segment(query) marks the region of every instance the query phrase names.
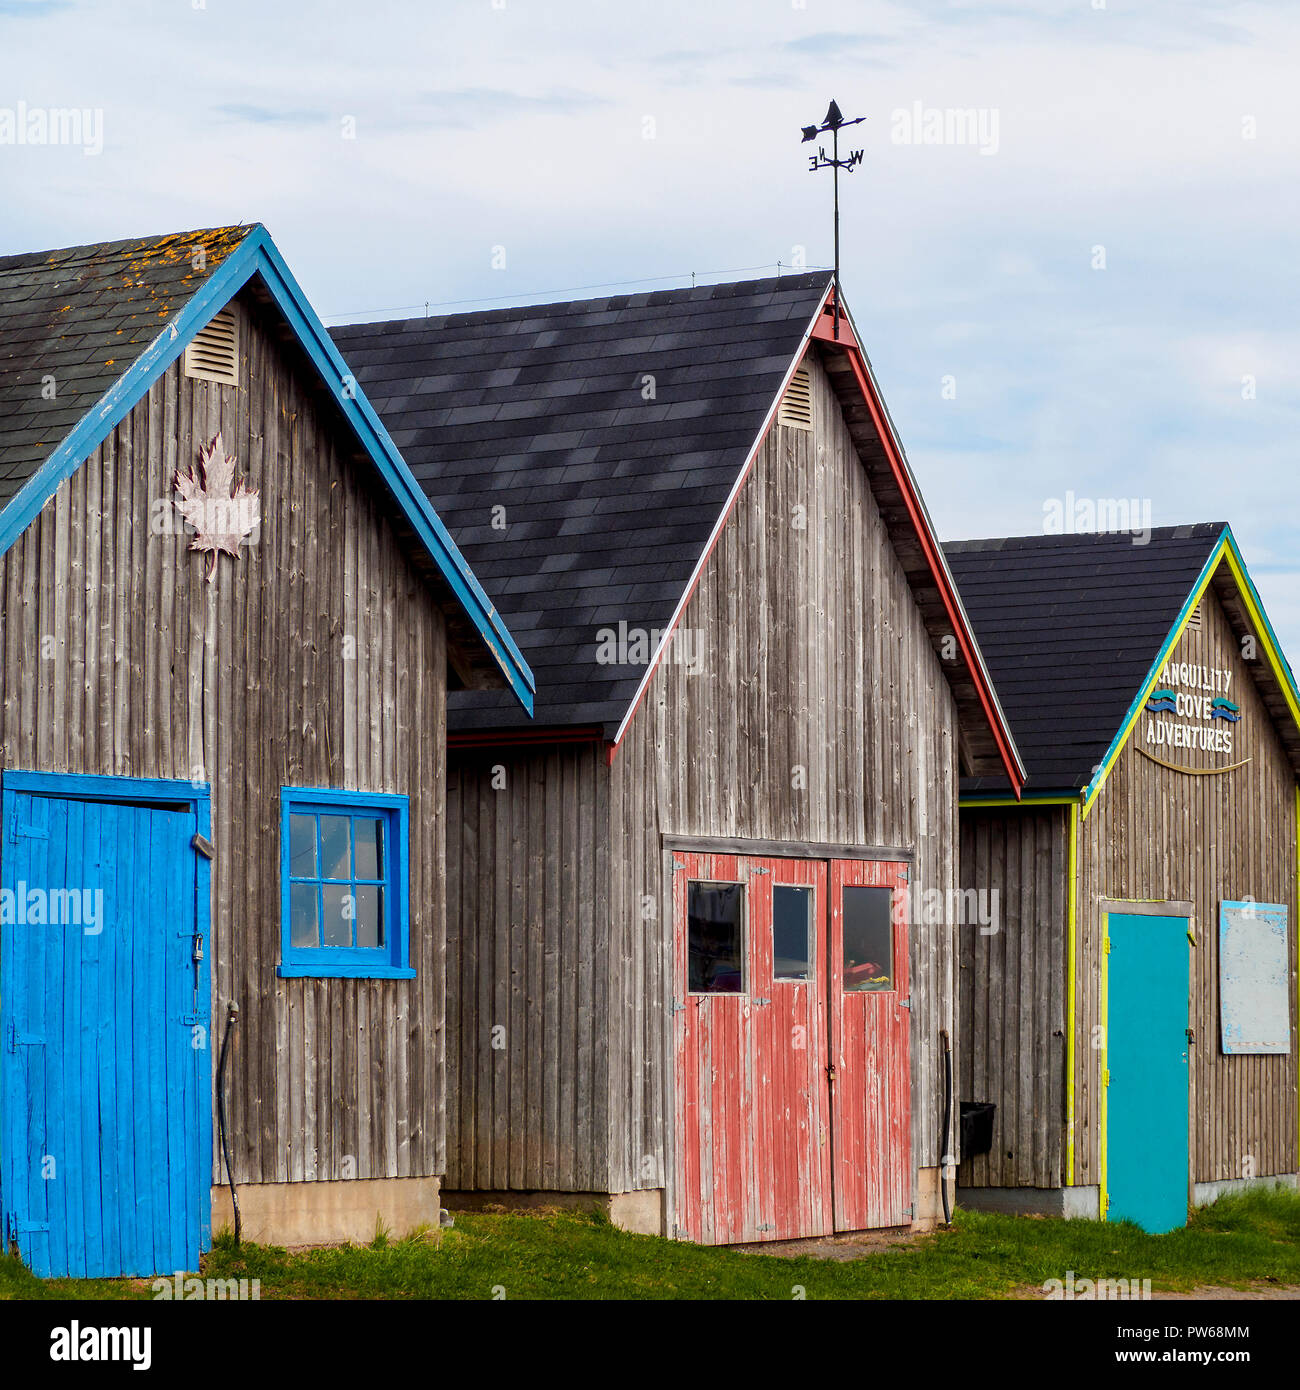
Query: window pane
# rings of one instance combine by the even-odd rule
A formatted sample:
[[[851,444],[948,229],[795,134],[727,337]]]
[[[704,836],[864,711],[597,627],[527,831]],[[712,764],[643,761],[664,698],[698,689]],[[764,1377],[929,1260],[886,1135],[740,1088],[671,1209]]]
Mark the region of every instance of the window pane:
[[[688,887],[688,955],[689,987],[692,992],[738,994],[743,992],[743,886],[738,884],[716,884],[690,883]]]
[[[356,904],[351,885],[335,885],[326,883],[322,889],[323,909],[323,944],[328,947],[351,947],[353,943],[353,928],[356,911]]]
[[[380,887],[363,885],[356,888],[356,946],[363,948],[377,948],[385,945],[383,917],[383,891]]]
[[[848,992],[887,990],[893,988],[893,958],[891,913],[892,890],[888,888],[852,886],[843,888],[843,989]]]
[[[378,819],[357,817],[354,822],[356,865],[355,874],[358,879],[377,879],[382,877],[382,822]]]
[[[351,874],[350,817],[321,814],[320,819],[321,863],[321,874],[322,878],[347,879]]]
[[[291,884],[290,889],[290,915],[291,943],[293,947],[318,947],[320,943],[319,934],[317,888],[311,884]]]
[[[316,821],[314,815],[290,814],[289,872],[292,877],[314,877],[316,873]]]
[[[810,933],[813,892],[810,887],[781,885],[773,885],[773,976],[779,980],[808,980],[810,976]]]

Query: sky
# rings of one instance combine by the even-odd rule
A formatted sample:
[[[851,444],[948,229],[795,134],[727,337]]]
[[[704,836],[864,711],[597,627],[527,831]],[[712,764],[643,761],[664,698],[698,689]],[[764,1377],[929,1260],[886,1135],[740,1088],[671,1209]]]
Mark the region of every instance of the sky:
[[[79,146],[0,145],[0,254],[243,221],[263,221],[326,322],[445,312],[745,277],[831,262],[830,175],[809,172],[799,128],[820,122],[830,97],[863,122],[844,143],[865,156],[841,182],[843,290],[941,537],[1041,533],[1047,517],[1127,502],[1134,523],[1230,522],[1292,664],[1300,657],[1300,298],[1295,265],[1300,206],[1300,5],[1198,0],[908,0],[434,0],[340,4],[325,0],[0,0],[0,142],[6,111],[72,107],[89,113]]]

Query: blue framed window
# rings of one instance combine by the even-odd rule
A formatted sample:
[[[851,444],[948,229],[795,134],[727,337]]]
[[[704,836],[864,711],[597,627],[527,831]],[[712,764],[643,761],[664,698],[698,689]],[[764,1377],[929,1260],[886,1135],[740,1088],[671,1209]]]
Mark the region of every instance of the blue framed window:
[[[280,976],[415,978],[409,963],[408,799],[404,796],[286,787],[281,789],[281,838],[282,942]]]

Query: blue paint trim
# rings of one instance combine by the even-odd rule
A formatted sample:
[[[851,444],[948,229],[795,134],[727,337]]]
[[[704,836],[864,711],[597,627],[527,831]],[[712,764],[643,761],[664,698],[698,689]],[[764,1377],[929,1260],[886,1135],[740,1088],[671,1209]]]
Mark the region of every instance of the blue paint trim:
[[[200,1250],[207,1253],[211,1248],[211,1207],[212,1171],[215,1154],[213,1131],[213,1111],[215,1100],[215,1070],[213,1061],[212,994],[211,960],[215,954],[211,925],[211,864],[205,855],[195,853],[196,881],[195,885],[196,927],[202,934],[206,947],[200,973],[198,998],[205,1013],[204,1023],[208,1044],[200,1061],[199,1152],[203,1167],[199,1175],[200,1217]],[[198,833],[212,842],[209,794],[205,785],[195,807]],[[224,1027],[224,1016],[219,1009],[218,1014]]]
[[[1099,769],[1084,790],[1084,805],[1088,804],[1109,772],[1112,762],[1129,733],[1131,724],[1145,703],[1145,693],[1168,659],[1182,633],[1185,622],[1226,552],[1236,563],[1245,582],[1249,598],[1264,627],[1266,641],[1276,655],[1294,706],[1300,706],[1300,688],[1257,592],[1241,551],[1229,526],[1225,526],[1190,591],[1155,660],[1151,665],[1100,764]]]
[[[1087,804],[1106,775],[1112,762],[1124,740],[1131,724],[1145,702],[1145,692],[1167,660],[1208,576],[1217,567],[1226,539],[1230,539],[1230,531],[1225,527],[1192,587],[1159,652],[1148,671],[1099,764],[1098,770],[1083,790],[1082,801]]]
[[[218,267],[91,410],[87,412],[0,513],[0,555],[4,554],[33,520],[60,485],[89,457],[170,365],[180,356],[191,339],[238,291],[249,279],[256,262],[249,248],[259,227]]]
[[[271,292],[376,465],[403,512],[435,560],[453,592],[486,643],[511,688],[528,713],[532,714],[535,680],[523,656],[446,529],[425,496],[320,320],[314,312],[264,228],[258,228],[258,269]]]
[[[418,977],[415,968],[377,965],[343,965],[300,966],[291,964],[282,964],[277,967],[277,977],[282,978],[320,978],[413,980]]]
[[[1277,636],[1272,626],[1231,528],[1227,526],[1224,533],[1227,544],[1238,564],[1257,612],[1264,625],[1267,637],[1274,649],[1284,670],[1292,696],[1296,704],[1300,705],[1300,689],[1297,685],[1294,673]]]
[[[176,1020],[203,1029],[203,1047],[185,1046],[186,1053],[202,1052],[195,1060],[194,1093],[186,1098],[189,1082],[185,1082],[176,1098],[184,1107],[182,1123],[194,1136],[193,1167],[184,1174],[186,1211],[196,1218],[199,1253],[211,1248],[211,1187],[214,1152],[212,1130],[213,1082],[211,1012],[211,866],[206,857],[189,850],[194,874],[193,930],[202,935],[206,947],[195,982],[192,1019],[183,1015]],[[0,821],[8,853],[8,832],[16,817],[19,797],[35,798],[33,804],[86,802],[125,805],[143,802],[189,812],[196,833],[211,838],[210,787],[183,780],[54,773],[7,769],[0,773]],[[3,1189],[3,1168],[11,1165],[26,1139],[19,1126],[20,1116],[3,1114],[3,1089],[0,1085],[0,1228],[10,1214]],[[7,981],[0,988],[0,1024],[5,1023],[3,1003],[15,997]],[[90,1233],[79,1228],[64,1233],[69,1244],[79,1242]],[[0,979],[7,975],[9,950],[0,948]],[[14,1199],[20,1187],[9,1172],[10,1199]],[[123,1262],[131,1258],[124,1249],[118,1253]],[[9,948],[12,933],[0,945]]]
[[[32,522],[59,485],[96,449],[186,347],[191,338],[255,275],[261,278],[379,472],[388,489],[482,639],[512,692],[529,715],[533,713],[536,682],[525,659],[450,535],[430,504],[263,226],[257,225],[77,425],[0,513],[0,556]]]
[[[179,779],[156,779],[106,775],[68,774],[6,769],[0,772],[0,781],[5,789],[28,794],[49,795],[61,798],[121,801],[130,800],[149,800],[192,805],[195,809],[210,804],[209,784],[198,784]],[[206,836],[208,830],[200,830]]]
[[[415,979],[417,973],[410,963],[409,882],[409,799],[406,795],[357,792],[335,788],[281,787],[280,861],[281,890],[281,962],[276,971],[281,978],[317,977],[322,978]],[[290,892],[292,881],[288,861],[290,837],[289,820],[291,813],[330,810],[353,812],[379,811],[384,814],[386,827],[384,884],[386,888],[388,945],[377,949],[329,947],[293,948],[290,933]]]

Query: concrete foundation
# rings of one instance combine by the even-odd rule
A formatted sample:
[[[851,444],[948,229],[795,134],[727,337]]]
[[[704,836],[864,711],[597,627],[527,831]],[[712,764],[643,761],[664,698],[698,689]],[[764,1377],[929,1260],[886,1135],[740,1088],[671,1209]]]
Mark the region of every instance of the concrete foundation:
[[[1198,1207],[1209,1205],[1222,1196],[1257,1188],[1284,1188],[1292,1190],[1300,1189],[1300,1174],[1263,1175],[1247,1179],[1235,1179],[1196,1183],[1193,1189],[1193,1205]]]
[[[942,1194],[940,1184],[940,1167],[918,1169],[911,1227],[912,1231],[930,1231],[943,1222]]]
[[[1100,1195],[1097,1185],[1051,1188],[1027,1188],[959,1187],[957,1191],[957,1205],[968,1209],[1012,1214],[1041,1215],[1070,1219],[1098,1219]]]
[[[368,1244],[381,1228],[397,1239],[425,1225],[435,1233],[439,1230],[440,1178],[417,1178],[288,1183],[239,1186],[238,1191],[243,1237],[251,1242],[281,1246],[322,1245],[346,1242]],[[234,1229],[230,1188],[222,1186],[212,1188],[212,1233]]]
[[[452,1211],[482,1211],[496,1208],[511,1211],[526,1211],[547,1209],[597,1211],[607,1215],[614,1226],[633,1233],[655,1235],[664,1235],[664,1193],[661,1188],[615,1194],[582,1192],[496,1190],[492,1191],[447,1191],[442,1194],[442,1204]]]

